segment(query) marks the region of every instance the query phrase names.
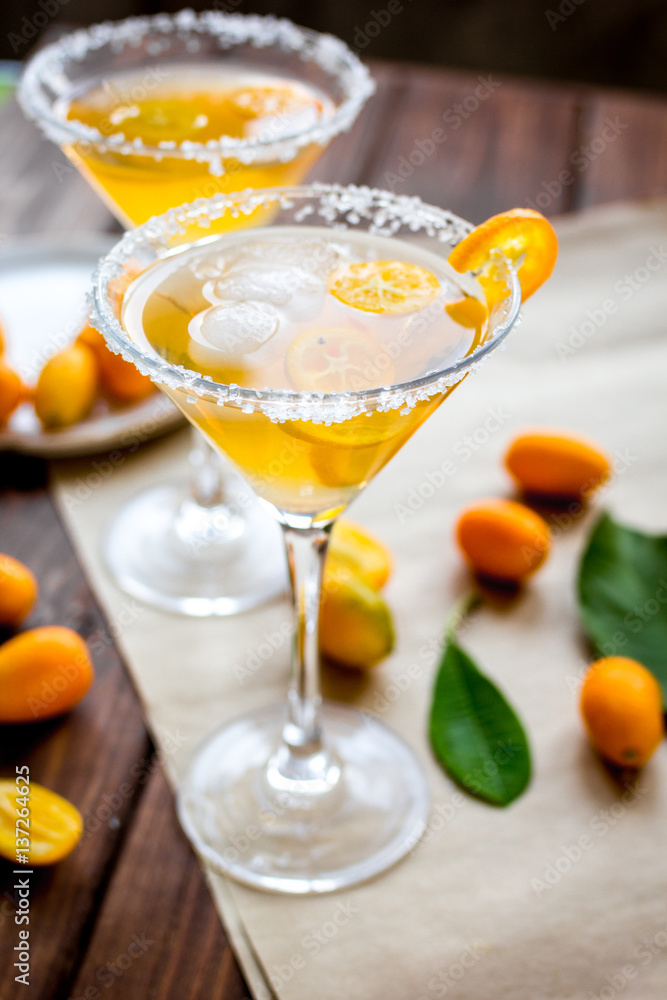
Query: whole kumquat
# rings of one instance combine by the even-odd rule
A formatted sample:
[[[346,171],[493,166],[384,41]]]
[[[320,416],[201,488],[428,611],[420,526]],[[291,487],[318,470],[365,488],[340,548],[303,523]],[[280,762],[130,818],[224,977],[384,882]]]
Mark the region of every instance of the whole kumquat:
[[[574,434],[549,430],[536,430],[519,436],[510,444],[505,457],[506,467],[524,493],[547,497],[585,499],[609,479],[611,472],[610,458],[593,442]]]
[[[154,384],[131,363],[110,351],[102,334],[87,323],[78,335],[76,342],[84,345],[93,351],[98,362],[101,386],[112,399],[121,403],[130,403],[137,402],[147,397],[155,388]]]
[[[42,626],[16,635],[0,646],[0,723],[16,723],[29,722],[59,715],[72,709],[85,695],[93,680],[93,667],[86,643],[73,629],[59,626]]]
[[[34,403],[36,414],[46,429],[54,430],[70,426],[76,423],[88,415],[96,398],[98,383],[98,366],[94,352],[81,343],[76,343],[62,350],[49,359],[40,373],[34,395]]]
[[[335,579],[342,579],[354,574],[374,590],[380,590],[388,580],[392,570],[392,556],[387,547],[375,536],[362,526],[344,518],[339,518],[334,527],[327,556],[326,575]]]
[[[470,506],[460,515],[456,531],[458,543],[472,569],[481,576],[514,583],[519,583],[536,571],[546,558],[550,547],[550,534],[548,525],[541,517],[529,508],[517,502],[499,499],[483,500]]]
[[[394,644],[394,632],[391,614],[387,605],[380,595],[355,575],[340,579],[325,578],[322,600],[320,626],[320,644],[323,655],[340,665],[359,670],[372,667],[391,652]]]
[[[132,363],[127,361],[121,356],[113,353],[106,348],[98,354],[101,384],[106,393],[117,402],[124,403],[137,402],[145,398],[154,391],[155,385],[147,376],[142,374]]]
[[[106,342],[102,334],[89,324],[86,324],[80,331],[76,338],[75,343],[83,345],[92,350],[94,354],[98,357],[102,351],[107,351]]]
[[[593,662],[585,675],[581,693],[581,710],[591,742],[602,756],[613,763],[622,766],[640,767],[646,763],[662,740],[664,729],[661,690],[655,676],[636,660],[619,656],[611,656]]]
[[[4,425],[14,411],[26,397],[26,390],[20,377],[6,362],[0,361],[0,426]]]

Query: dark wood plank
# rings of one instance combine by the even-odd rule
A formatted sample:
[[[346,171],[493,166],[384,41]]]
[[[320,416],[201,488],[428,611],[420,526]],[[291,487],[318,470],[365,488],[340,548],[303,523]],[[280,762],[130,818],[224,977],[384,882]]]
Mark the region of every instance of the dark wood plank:
[[[631,94],[593,91],[591,95],[577,151],[580,165],[580,191],[577,207],[586,207],[600,203],[621,199],[667,194],[667,100]]]
[[[146,998],[160,1000],[246,1000],[248,992],[231,952],[219,919],[211,919],[212,902],[204,880],[193,861],[191,849],[180,829],[173,807],[173,797],[158,766],[152,773],[146,792],[141,801],[99,914],[89,948],[70,995],[75,1000]]]
[[[0,549],[21,558],[34,570],[40,585],[40,602],[25,627],[56,623],[68,625],[89,640],[94,651],[96,682],[90,694],[68,717],[39,724],[0,728],[0,766],[3,775],[12,775],[17,764],[29,766],[32,778],[72,800],[85,816],[86,832],[77,852],[55,868],[38,873],[32,878],[31,913],[31,986],[35,995],[49,997],[71,980],[89,936],[92,916],[104,891],[110,869],[141,790],[133,768],[152,751],[131,684],[123,670],[107,626],[87,584],[46,489],[46,464],[5,454],[1,461],[3,493],[0,497]],[[0,134],[11,139],[0,144],[0,215],[3,238],[11,238],[11,233],[105,228],[111,216],[56,148],[46,141],[34,126],[25,121],[14,99],[0,109]],[[25,987],[14,982],[13,953],[18,931],[10,917],[13,903],[11,865],[0,866],[0,890],[4,902],[0,930],[0,995],[5,1000],[25,995]],[[118,788],[127,785],[127,791],[110,814],[108,801],[117,802]]]
[[[11,97],[0,109],[0,134],[4,140],[0,145],[0,233],[4,238],[12,234],[81,230],[90,232],[108,229],[115,225],[113,218],[99,198],[57,147],[47,140],[33,123],[26,121],[15,99]]]
[[[532,201],[543,190],[542,186],[568,167],[567,157],[577,125],[578,90],[534,82],[529,85],[494,74],[455,74],[404,66],[397,73],[397,82],[402,83],[401,93],[384,128],[384,144],[366,182],[406,194],[415,194],[427,201],[446,207],[476,223],[496,212]],[[569,189],[565,186],[545,207],[546,214],[554,215],[569,208]]]
[[[376,62],[369,65],[377,86],[376,93],[370,98],[351,130],[336,137],[311,173],[309,180],[328,182],[367,184],[375,162],[381,157],[384,135],[387,123],[391,121],[397,102],[404,87],[401,70],[390,64]]]
[[[143,812],[143,831],[122,854],[124,881],[115,878],[117,860],[151,774],[152,749],[136,695],[119,658],[108,627],[83,576],[47,490],[45,463],[4,454],[0,460],[0,549],[24,560],[36,572],[41,590],[39,605],[25,627],[51,623],[70,625],[87,638],[95,652],[96,684],[84,701],[66,718],[39,725],[0,727],[0,774],[12,776],[16,764],[29,764],[32,779],[66,796],[83,812],[86,830],[82,843],[67,860],[32,877],[30,995],[44,1000],[69,997],[95,931],[100,908],[108,897],[111,911],[127,906],[127,889],[145,869],[145,840],[150,839],[157,859],[171,858],[177,843],[183,891],[196,912],[187,923],[196,930],[196,938],[164,919],[164,913],[179,913],[182,900],[162,896],[163,879],[153,877],[153,907],[142,930],[150,937],[155,929],[161,944],[153,948],[154,962],[166,972],[163,987],[173,980],[173,992],[163,994],[177,1000],[186,995],[183,983],[201,984],[203,996],[239,998],[247,993],[192,852],[176,829],[169,791],[162,781]],[[118,225],[83,179],[33,125],[24,120],[14,100],[0,109],[0,135],[12,138],[0,145],[0,230],[9,239],[12,233],[113,229]],[[13,917],[12,865],[1,863],[0,868],[0,997],[4,1000],[26,997],[25,987],[14,982],[13,949],[18,939]],[[109,961],[126,953],[125,926],[112,920],[113,934],[106,937]],[[138,985],[117,995],[142,998],[151,994]],[[170,817],[166,825],[155,821],[162,815]],[[130,614],[137,608],[128,600]]]
[[[54,623],[69,625],[87,639],[94,654],[96,682],[87,696],[68,717],[48,722],[0,727],[0,774],[13,777],[16,765],[29,764],[31,778],[73,801],[85,817],[85,834],[77,850],[59,865],[32,876],[30,937],[31,949],[31,995],[47,998],[70,980],[87,940],[90,920],[105,889],[108,873],[141,791],[140,762],[150,756],[151,750],[135,694],[121,665],[106,624],[92,596],[69,541],[42,484],[44,470],[34,463],[19,462],[13,476],[33,488],[5,490],[0,497],[0,549],[25,561],[37,576],[40,587],[40,601],[25,627]],[[13,948],[19,938],[12,918],[0,924],[0,995],[4,1000],[25,997],[25,987],[14,981]],[[4,862],[0,868],[0,896],[6,904],[14,900],[12,866]],[[8,457],[3,462],[3,477],[11,473],[12,462]],[[3,905],[3,917],[11,917],[11,906]]]
[[[39,725],[0,727],[0,773],[12,776],[16,764],[29,764],[32,778],[72,800],[84,815],[86,830],[82,843],[69,859],[32,877],[31,912],[31,997],[66,997],[82,962],[122,844],[145,786],[152,750],[136,696],[118,656],[107,625],[96,605],[46,490],[46,464],[13,456],[0,457],[0,549],[24,560],[36,572],[41,590],[39,605],[25,627],[50,623],[68,624],[87,638],[95,652],[96,684],[84,701],[66,718]],[[107,229],[115,226],[112,216],[56,147],[47,142],[32,124],[25,122],[14,100],[0,110],[0,135],[13,137],[0,145],[0,217],[3,236],[10,233]],[[216,957],[206,967],[216,971],[222,955],[228,980],[243,983],[224,939],[219,919],[199,875],[196,859],[180,839],[182,877],[198,886],[196,926],[203,940],[215,942]],[[13,949],[18,939],[13,914],[12,865],[0,864],[0,996],[5,1000],[26,996],[25,987],[14,982]],[[179,975],[192,982],[212,980],[210,971],[199,973],[200,951],[186,934],[189,952],[179,954]],[[173,824],[151,835],[158,856],[169,858],[174,839]],[[143,865],[143,849],[124,853],[137,870]],[[158,896],[161,882],[157,880],[158,895],[153,916],[160,927],[164,908]],[[160,811],[170,810],[169,793],[163,784]],[[122,954],[122,928],[118,928],[118,946],[110,957]],[[154,951],[164,965],[165,949]],[[242,985],[229,995],[243,996]]]

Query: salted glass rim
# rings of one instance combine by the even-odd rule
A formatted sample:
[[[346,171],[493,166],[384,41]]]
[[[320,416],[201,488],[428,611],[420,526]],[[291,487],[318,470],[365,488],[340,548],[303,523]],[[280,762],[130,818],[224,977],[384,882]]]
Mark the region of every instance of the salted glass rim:
[[[198,224],[204,229],[227,212],[236,219],[259,209],[293,208],[300,199],[305,203],[297,212],[294,223],[320,216],[334,234],[368,221],[368,232],[393,237],[400,228],[407,227],[409,235],[423,235],[453,246],[472,230],[472,225],[447,210],[424,203],[421,199],[363,186],[315,183],[309,185],[254,189],[196,200],[155,217],[125,235],[98,264],[90,297],[91,322],[105,337],[111,350],[121,355],[154,381],[196,396],[216,397],[216,403],[240,406],[249,412],[258,410],[276,420],[309,420],[315,423],[340,422],[360,413],[414,406],[418,400],[429,398],[460,380],[464,374],[476,368],[503,341],[518,319],[521,303],[521,289],[516,272],[509,260],[497,253],[497,266],[508,287],[505,312],[490,338],[457,362],[415,379],[370,389],[331,393],[285,389],[259,389],[220,383],[180,365],[173,365],[155,353],[145,351],[131,339],[114,313],[108,294],[110,283],[124,272],[124,265],[144,249],[154,254],[157,260],[226,235],[223,231],[190,243],[174,243],[190,226]],[[259,234],[270,231],[271,224],[247,230]],[[308,199],[316,201],[316,207],[307,203]]]
[[[173,14],[164,13],[104,22],[68,34],[43,48],[29,60],[19,83],[17,98],[25,114],[36,123],[55,144],[76,141],[125,154],[183,157],[209,161],[221,156],[236,156],[249,163],[273,150],[286,157],[285,143],[300,148],[311,143],[325,144],[354,123],[361,109],[376,88],[368,69],[343,41],[332,35],[296,25],[288,19],[265,15],[205,11],[197,13],[187,8]],[[145,144],[139,139],[127,140],[121,131],[108,135],[76,119],[64,119],[53,110],[58,97],[67,96],[63,67],[68,63],[82,60],[91,53],[105,46],[137,46],[148,33],[157,37],[187,32],[217,36],[222,51],[247,42],[257,49],[270,48],[297,55],[305,62],[314,62],[342,88],[344,98],[331,114],[303,128],[281,131],[275,136],[223,137],[202,143],[186,140],[180,143],[166,140],[155,145]],[[147,57],[146,67],[159,61],[160,53]],[[54,97],[45,91],[46,86],[53,88]]]

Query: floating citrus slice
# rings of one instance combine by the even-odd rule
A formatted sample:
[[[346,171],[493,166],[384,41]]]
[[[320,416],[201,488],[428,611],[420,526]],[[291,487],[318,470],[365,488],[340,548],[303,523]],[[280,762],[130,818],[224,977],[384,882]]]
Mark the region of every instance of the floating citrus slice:
[[[328,285],[331,294],[348,306],[368,312],[400,315],[419,311],[437,298],[441,290],[440,284],[434,273],[416,265],[400,261],[373,261],[347,264],[338,268],[330,275]]]
[[[301,391],[319,391],[327,393],[372,389],[393,382],[395,375],[393,363],[382,345],[371,335],[359,329],[332,327],[304,331],[291,343],[286,360],[287,374],[294,387]],[[365,479],[369,469],[376,461],[374,446],[399,434],[404,420],[396,409],[387,411],[376,411],[329,424],[316,424],[306,420],[284,422],[284,428],[290,435],[313,444],[310,460],[321,482],[327,485],[354,485]]]
[[[376,462],[378,445],[400,435],[404,428],[404,417],[395,409],[387,411],[376,411],[326,425],[304,420],[296,421],[285,421],[282,427],[290,436],[312,445],[308,458],[316,472],[318,480],[325,485],[355,485],[366,479],[369,471]]]
[[[476,228],[454,248],[448,259],[451,266],[460,273],[467,271],[485,271],[492,279],[494,267],[491,255],[497,249],[515,265],[521,286],[523,301],[527,299],[545,282],[552,272],[557,256],[557,238],[552,226],[539,212],[525,208],[518,208],[493,216]]]
[[[367,390],[391,383],[394,378],[394,366],[384,347],[373,336],[359,329],[340,327],[308,329],[297,336],[289,347],[286,360],[287,375],[295,388],[300,391],[318,391],[326,393],[336,393]]]
[[[380,468],[381,458],[379,454],[380,442],[375,442],[365,447],[347,447],[339,440],[331,439],[312,444],[308,457],[317,481],[323,486],[338,490],[351,488],[360,489],[367,483]],[[345,429],[345,423],[330,426],[340,429]]]

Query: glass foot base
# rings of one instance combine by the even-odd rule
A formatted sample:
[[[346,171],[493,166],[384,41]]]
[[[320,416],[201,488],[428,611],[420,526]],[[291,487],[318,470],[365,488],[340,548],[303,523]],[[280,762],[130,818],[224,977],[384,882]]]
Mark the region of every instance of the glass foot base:
[[[202,508],[190,498],[187,486],[163,484],[141,493],[124,505],[109,526],[104,542],[104,556],[109,571],[122,590],[146,604],[164,610],[198,617],[232,615],[266,603],[287,590],[287,573],[280,529],[254,498],[245,497],[244,502],[225,507]]]
[[[184,830],[200,854],[218,870],[247,885],[276,892],[304,894],[328,892],[367,880],[393,865],[414,847],[424,830],[431,802],[425,776],[414,754],[401,739],[379,723],[353,710],[328,704],[322,709],[322,727],[333,768],[340,775],[333,788],[303,797],[297,781],[288,792],[269,785],[267,764],[274,759],[285,721],[285,706],[273,706],[237,719],[210,735],[196,752],[181,783],[177,809]]]

